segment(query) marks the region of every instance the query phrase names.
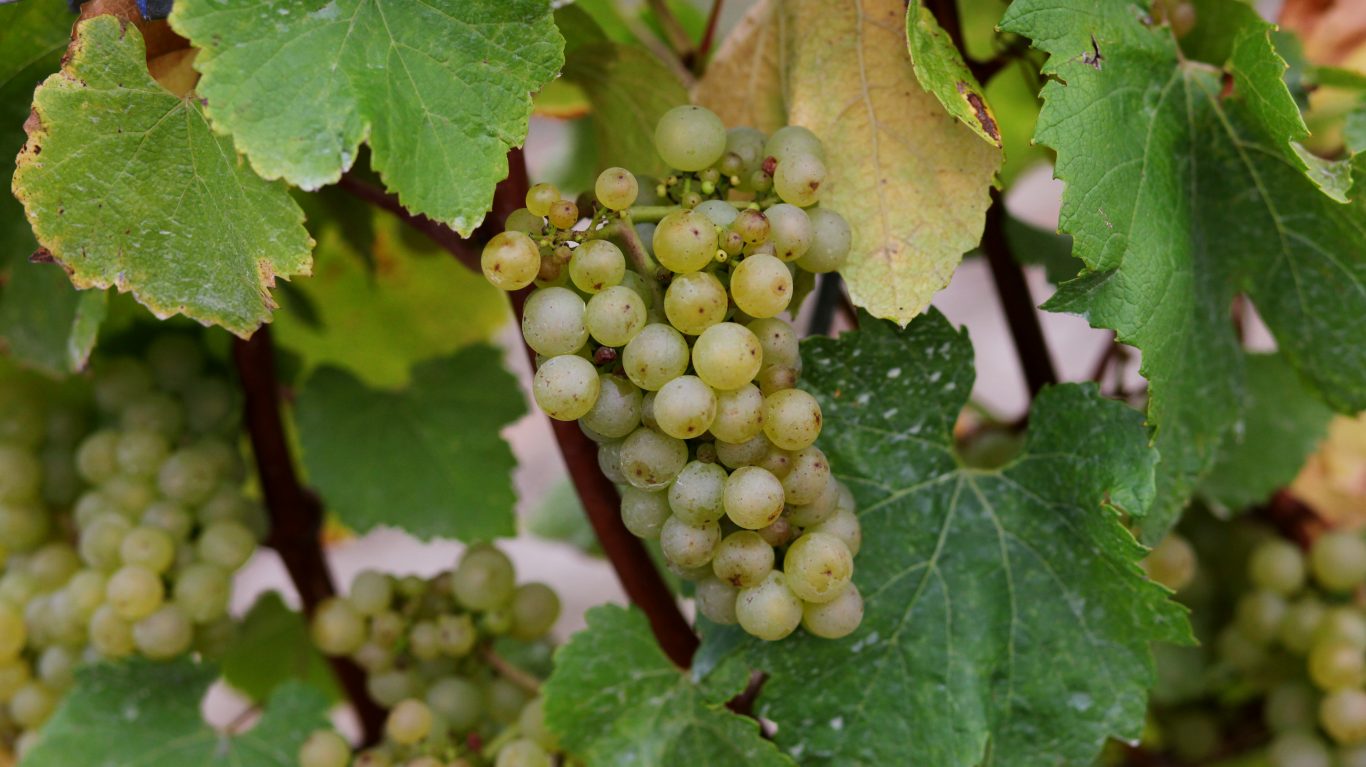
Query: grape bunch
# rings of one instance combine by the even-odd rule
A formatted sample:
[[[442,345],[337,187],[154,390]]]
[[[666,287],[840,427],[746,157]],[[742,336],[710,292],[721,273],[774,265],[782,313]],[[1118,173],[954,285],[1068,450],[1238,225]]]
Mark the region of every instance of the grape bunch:
[[[227,613],[233,573],[251,557],[266,529],[263,509],[243,493],[244,467],[237,443],[236,401],[227,380],[210,372],[199,343],[188,335],[157,336],[141,361],[130,357],[96,361],[93,374],[58,391],[50,382],[38,388],[18,374],[0,377],[0,543],[4,544],[0,585],[0,731],[22,751],[71,683],[73,668],[85,660],[139,655],[166,660],[193,650],[212,654],[229,639],[234,626]]]
[[[482,253],[483,270],[490,283],[510,292],[536,284],[525,303],[521,327],[526,342],[538,355],[532,394],[551,418],[576,421],[598,445],[601,470],[622,488],[621,515],[626,526],[640,538],[657,539],[671,570],[696,584],[696,603],[705,617],[768,640],[782,639],[802,625],[813,635],[834,639],[850,634],[862,621],[863,601],[851,578],[861,536],[852,494],[832,475],[826,455],[814,444],[823,426],[819,402],[797,386],[802,366],[796,331],[780,314],[796,311],[791,301],[803,274],[829,272],[841,267],[851,247],[851,230],[840,214],[817,206],[826,172],[822,142],[804,127],[788,126],[767,137],[752,128],[726,129],[714,112],[685,105],[665,114],[656,128],[656,149],[675,172],[651,188],[622,168],[610,168],[597,178],[593,197],[570,202],[549,184],[537,184]],[[652,205],[639,205],[642,192],[653,192]]]
[[[366,673],[368,695],[388,711],[384,743],[356,754],[354,765],[365,767],[549,767],[558,745],[544,725],[541,699],[535,693],[540,681],[531,671],[511,664],[504,656],[510,649],[549,658],[548,633],[561,613],[556,592],[540,582],[517,585],[512,563],[499,549],[485,545],[468,548],[455,568],[431,578],[395,577],[372,570],[357,574],[346,597],[333,597],[319,606],[312,619],[311,635],[316,646],[327,655],[351,657]],[[337,733],[319,730],[301,747],[300,767],[345,767],[353,762],[351,749]]]

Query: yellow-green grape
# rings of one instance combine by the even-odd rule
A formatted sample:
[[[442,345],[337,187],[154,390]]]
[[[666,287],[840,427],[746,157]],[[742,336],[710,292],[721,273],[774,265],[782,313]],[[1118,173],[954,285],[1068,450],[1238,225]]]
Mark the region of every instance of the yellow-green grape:
[[[484,716],[485,710],[484,694],[480,687],[470,680],[460,676],[445,676],[434,681],[428,688],[425,698],[429,708],[456,732],[464,732],[477,726]]]
[[[692,362],[698,376],[715,389],[725,391],[737,389],[751,382],[759,371],[762,363],[762,349],[757,338],[752,332],[742,325],[730,321],[711,326],[699,336],[692,349]]]
[[[1361,648],[1350,643],[1339,640],[1338,641],[1316,642],[1309,652],[1308,665],[1310,677],[1316,686],[1327,691],[1360,686],[1366,679],[1366,659]]]
[[[717,547],[712,562],[714,576],[736,588],[745,588],[756,585],[763,581],[772,570],[775,562],[774,550],[758,533],[751,530],[741,530],[727,535]]]
[[[694,590],[694,594],[698,610],[704,616],[715,623],[722,625],[732,625],[737,622],[736,605],[738,590],[733,586],[714,577],[697,580]]]
[[[147,527],[139,527],[129,531],[124,537],[120,547],[121,561],[127,565],[139,565],[157,573],[165,573],[175,561],[175,542],[168,533],[159,529]]]
[[[822,142],[811,130],[800,126],[790,125],[779,129],[770,136],[763,149],[764,157],[772,157],[779,161],[801,155],[812,155],[822,159],[825,155]]]
[[[853,557],[847,546],[838,537],[825,533],[815,532],[802,535],[790,546],[784,558],[784,568],[789,586],[798,597],[807,602],[824,603],[835,599],[849,583],[853,573]]]
[[[131,623],[121,618],[110,604],[104,604],[95,611],[90,620],[89,635],[91,646],[104,658],[119,658],[132,654],[134,647]]]
[[[717,393],[717,411],[710,427],[711,433],[719,440],[730,443],[743,443],[762,433],[764,398],[759,389],[751,383],[736,389]]]
[[[1254,641],[1265,643],[1270,641],[1276,637],[1286,612],[1286,605],[1283,597],[1272,591],[1259,590],[1246,594],[1239,600],[1237,608],[1237,623],[1240,629],[1246,636]]]
[[[655,134],[655,146],[660,156],[670,167],[689,172],[702,170],[714,164],[726,150],[727,134],[724,125],[719,117],[709,110],[698,106],[687,105],[674,108],[664,114],[657,124]]]
[[[830,519],[839,510],[839,499],[843,488],[835,478],[829,477],[826,482],[825,488],[815,500],[806,504],[795,505],[788,503],[787,515],[794,525],[804,528],[810,527]]]
[[[106,597],[120,617],[129,621],[136,621],[156,611],[164,601],[164,586],[159,575],[146,568],[137,566],[126,566],[113,573],[106,586]]]
[[[773,255],[783,261],[787,262],[799,260],[809,249],[814,239],[814,229],[808,214],[801,208],[791,204],[781,203],[769,207],[765,213],[770,226],[769,244],[773,247]]]
[[[175,657],[190,649],[194,636],[193,624],[190,619],[180,607],[174,604],[164,606],[133,624],[134,644],[143,656],[156,660],[167,660]]]
[[[532,213],[526,208],[519,208],[511,213],[507,218],[504,225],[505,230],[522,232],[529,235],[538,236],[542,234],[545,222],[543,218]]]
[[[731,294],[738,308],[745,313],[756,318],[771,318],[787,309],[793,290],[793,276],[787,266],[776,257],[761,254],[747,257],[736,266],[731,279]]]
[[[839,639],[852,633],[861,623],[864,612],[864,604],[860,592],[851,581],[833,600],[824,603],[806,602],[803,606],[802,626],[811,634],[826,639]]]
[[[647,325],[647,311],[645,303],[637,293],[629,288],[619,285],[607,288],[589,299],[585,314],[585,323],[591,336],[604,346],[621,347],[629,343]]]
[[[1261,544],[1253,551],[1249,561],[1249,577],[1255,586],[1283,595],[1291,595],[1304,586],[1306,571],[1304,558],[1298,547],[1288,542],[1280,540],[1270,540]]]
[[[1312,646],[1318,629],[1327,611],[1315,597],[1309,596],[1300,599],[1289,606],[1282,621],[1277,637],[1281,644],[1287,649],[1296,654],[1306,654]]]
[[[624,526],[637,537],[649,540],[658,538],[665,522],[671,515],[670,506],[665,492],[661,490],[651,491],[643,490],[629,485],[621,489],[621,515]]]
[[[674,480],[688,461],[688,449],[685,442],[649,428],[642,427],[636,430],[623,441],[620,452],[621,471],[632,486],[645,490],[661,489]]]
[[[659,429],[670,436],[680,439],[687,439],[699,436],[709,429],[716,414],[717,404],[716,393],[697,376],[683,375],[665,384],[657,393],[653,406],[653,414]]]
[[[516,231],[505,231],[491,238],[481,254],[481,268],[486,279],[497,288],[507,291],[519,290],[531,284],[537,277],[541,268],[540,250],[527,234]]]
[[[669,561],[685,568],[697,568],[709,563],[720,540],[720,528],[717,522],[705,522],[696,525],[688,524],[675,515],[670,517],[665,521],[660,534],[660,544],[662,552]]]
[[[1334,741],[1342,745],[1359,745],[1366,741],[1366,692],[1359,689],[1339,689],[1326,697],[1320,702],[1319,723]]]
[[[234,520],[222,520],[210,524],[200,533],[196,549],[200,558],[208,562],[218,565],[231,572],[236,570],[246,563],[256,549],[257,542],[253,533],[244,525]]]
[[[771,224],[767,216],[761,211],[753,209],[746,209],[738,213],[736,218],[730,224],[730,231],[739,234],[746,245],[753,246],[763,243],[770,238]]]
[[[118,432],[110,431],[97,431],[84,439],[77,449],[75,458],[78,474],[89,483],[98,485],[113,477],[118,472],[117,457]]]
[[[1196,571],[1196,554],[1192,546],[1177,533],[1171,533],[1160,541],[1143,561],[1142,565],[1151,579],[1174,591],[1178,591],[1183,588],[1194,578]]]
[[[595,294],[607,288],[621,284],[626,272],[625,258],[620,248],[607,240],[593,239],[584,243],[574,251],[569,264],[570,277],[575,286],[586,293]]]
[[[766,397],[774,393],[789,389],[797,385],[798,372],[797,368],[789,365],[766,365],[759,370],[759,374],[753,381],[759,385],[759,390]]]
[[[458,658],[467,655],[474,647],[478,638],[477,632],[472,619],[469,615],[443,615],[438,618],[436,623],[439,634],[440,644],[443,652],[449,656]]]
[[[764,454],[753,465],[767,470],[782,481],[791,472],[794,462],[794,456],[792,452],[784,450],[775,446],[770,443]]]
[[[583,300],[570,289],[559,287],[549,287],[534,291],[525,304],[522,320],[522,333],[527,345],[539,354],[551,357],[577,353],[587,342],[589,334],[584,318],[586,309]]]
[[[1295,680],[1280,683],[1271,689],[1266,696],[1263,708],[1263,718],[1269,728],[1274,732],[1282,732],[1308,729],[1314,727],[1318,697],[1315,690],[1303,682]]]
[[[1310,565],[1314,576],[1320,585],[1331,591],[1346,591],[1366,582],[1366,543],[1358,533],[1346,531],[1333,531],[1320,536],[1313,544],[1310,551]]]
[[[738,216],[738,209],[728,201],[716,199],[704,201],[695,207],[696,211],[703,214],[716,226],[722,228],[728,227]]]
[[[542,583],[528,583],[517,587],[513,596],[510,609],[513,623],[510,636],[526,641],[534,640],[543,636],[552,628],[559,616],[561,607],[558,596],[550,587]]]
[[[359,613],[343,598],[331,597],[320,603],[315,611],[311,621],[310,634],[314,644],[325,654],[331,656],[351,655],[365,643],[367,633],[364,617]]]
[[[0,502],[9,503],[27,502],[36,500],[41,486],[42,470],[40,462],[28,451],[13,446],[0,444]]]
[[[17,691],[9,704],[9,712],[13,722],[27,729],[33,730],[39,728],[51,715],[57,704],[57,695],[45,685],[37,681],[30,681]]]
[[[725,469],[713,463],[693,461],[685,465],[667,491],[668,506],[679,519],[688,524],[697,525],[718,520],[724,515],[723,496],[727,474]]]
[[[665,292],[664,308],[667,319],[678,330],[688,335],[698,335],[710,327],[724,321],[729,304],[726,289],[715,276],[707,272],[694,272],[676,276]]]
[[[548,217],[552,204],[561,199],[560,191],[553,185],[548,183],[538,183],[529,188],[525,198],[526,207],[533,215],[541,217]]]
[[[425,739],[431,731],[433,720],[431,710],[424,702],[410,698],[401,701],[391,710],[385,724],[385,730],[390,739],[401,745],[413,745]]]
[[[1366,649],[1366,617],[1356,608],[1348,606],[1330,607],[1323,616],[1315,632],[1314,641],[1319,642],[1338,640],[1350,643],[1360,648]]]
[[[116,444],[116,457],[120,471],[130,476],[149,477],[154,476],[171,449],[166,438],[157,432],[142,430],[122,432]]]
[[[831,476],[828,459],[821,449],[812,445],[793,453],[791,469],[783,478],[782,482],[787,502],[791,504],[809,504],[818,500],[824,491]]]
[[[609,439],[622,439],[640,425],[642,397],[641,390],[629,381],[617,375],[601,374],[600,379],[599,394],[592,408],[580,418],[581,425]]]
[[[551,757],[541,745],[527,738],[518,738],[504,745],[498,752],[494,767],[551,767],[552,763]]]
[[[481,545],[467,548],[450,577],[450,585],[460,603],[471,610],[487,611],[506,605],[515,593],[515,572],[512,562],[503,552],[491,546]]]
[[[698,271],[712,262],[719,248],[715,226],[706,215],[695,210],[685,209],[669,213],[659,223],[654,231],[653,244],[654,253],[660,264],[671,271],[682,274]]]
[[[690,351],[686,341],[681,333],[668,325],[660,323],[650,323],[626,345],[622,357],[623,366],[630,380],[643,390],[656,391],[669,381],[683,374],[687,369]]]
[[[767,396],[765,400],[764,431],[772,443],[786,450],[800,450],[813,444],[820,433],[822,424],[822,414],[819,404],[811,394],[798,389],[786,389]]]
[[[759,435],[738,444],[719,441],[715,444],[717,459],[723,465],[732,469],[754,465],[763,458],[770,444],[765,436]]]
[[[560,355],[545,361],[537,370],[533,378],[533,395],[538,404],[549,416],[558,420],[575,420],[586,414],[595,403],[599,393],[600,382],[597,371],[590,361],[575,355]]]
[[[1267,760],[1269,767],[1333,767],[1332,756],[1324,742],[1309,731],[1293,731],[1278,735],[1272,742],[1267,752]]]
[[[778,478],[766,470],[755,466],[742,466],[734,471],[727,479],[724,491],[723,502],[726,515],[736,525],[745,529],[756,530],[772,524],[782,513],[784,506],[783,488]]]
[[[625,169],[618,167],[612,167],[603,171],[598,177],[595,183],[595,195],[598,201],[607,209],[619,211],[628,209],[634,204],[639,194],[639,185],[635,176]]]
[[[548,219],[552,226],[564,230],[572,229],[579,219],[579,211],[577,206],[572,200],[558,200],[552,204],[547,214]]]
[[[847,221],[840,214],[821,208],[814,208],[807,211],[812,231],[812,238],[806,251],[797,261],[798,266],[811,273],[824,273],[837,271],[844,266],[852,245],[852,232]]]
[[[772,571],[760,584],[740,590],[737,597],[736,610],[737,623],[748,633],[759,638],[771,641],[781,639],[791,634],[801,622],[804,604],[791,590],[782,571]]]
[[[1353,746],[1339,749],[1337,753],[1337,760],[1336,767],[1366,767],[1366,746]]]
[[[805,208],[815,204],[819,200],[820,188],[823,184],[827,173],[825,165],[820,158],[814,155],[797,154],[779,161],[774,173],[774,189],[785,202]]]
[[[830,518],[825,521],[807,528],[806,532],[811,533],[818,532],[827,533],[836,537],[843,541],[853,555],[857,556],[861,546],[861,525],[856,514],[852,508],[837,507],[836,513]]]
[[[27,630],[23,617],[14,608],[7,604],[0,603],[0,663],[9,663],[18,658],[27,641]]]
[[[298,752],[299,767],[346,767],[350,764],[352,753],[349,745],[340,735],[331,730],[318,730],[311,733]]]
[[[751,127],[744,126],[728,129],[725,148],[727,152],[736,154],[740,159],[745,170],[756,169],[764,158],[765,137],[763,133]]]

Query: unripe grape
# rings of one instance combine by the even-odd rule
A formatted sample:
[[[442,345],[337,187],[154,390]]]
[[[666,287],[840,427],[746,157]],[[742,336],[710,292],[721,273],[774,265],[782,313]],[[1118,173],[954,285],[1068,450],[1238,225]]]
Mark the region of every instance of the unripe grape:
[[[717,393],[717,410],[716,415],[710,426],[711,433],[719,440],[732,443],[742,443],[762,433],[764,402],[762,393],[751,383],[737,389]]]
[[[709,429],[716,414],[717,404],[716,393],[697,376],[685,375],[668,382],[658,392],[653,405],[653,414],[660,430],[672,437],[679,439],[687,439],[699,436]]]
[[[679,519],[688,524],[699,525],[719,520],[724,514],[723,496],[727,475],[725,469],[715,464],[693,461],[685,465],[667,491],[668,506]]]
[[[847,221],[837,213],[821,208],[814,208],[806,211],[811,225],[812,235],[809,246],[797,261],[799,267],[813,273],[824,273],[837,271],[844,266],[852,245],[852,232]]]
[[[639,193],[639,185],[635,176],[625,169],[618,167],[612,167],[603,171],[598,177],[595,183],[595,195],[600,203],[607,209],[619,211],[628,209],[635,203]]]
[[[592,238],[575,250],[569,264],[570,277],[575,286],[586,293],[595,294],[607,288],[621,284],[626,272],[625,258],[619,247],[606,240]]]
[[[498,752],[494,767],[551,767],[552,759],[543,747],[530,739],[520,738],[512,741],[503,746]]]
[[[786,310],[792,297],[793,287],[792,273],[783,262],[772,256],[759,254],[747,257],[736,266],[731,279],[731,292],[738,309],[753,317],[764,318],[773,317]]]
[[[684,171],[699,171],[713,165],[726,150],[727,134],[724,125],[719,117],[709,110],[699,106],[686,105],[676,107],[663,115],[657,124],[655,132],[655,146],[660,156],[668,166]]]
[[[549,287],[534,291],[528,298],[524,307],[522,319],[522,332],[527,345],[539,354],[551,356],[574,354],[587,342],[589,335],[585,320],[585,302],[571,290],[561,287]]]
[[[135,430],[121,433],[116,444],[116,453],[119,470],[128,475],[138,477],[153,477],[169,453],[170,447],[165,436],[157,432],[145,430]]]
[[[717,459],[723,465],[732,469],[753,465],[762,460],[770,446],[769,440],[761,434],[741,443],[731,443],[720,441],[715,443]]]
[[[103,657],[112,659],[124,657],[132,653],[135,648],[131,623],[119,616],[112,605],[107,603],[97,609],[91,617],[89,632],[91,646]]]
[[[526,208],[519,208],[511,213],[505,221],[504,226],[505,230],[521,232],[533,236],[540,236],[543,232],[545,222],[543,218],[532,213]]]
[[[704,214],[716,227],[727,228],[738,216],[738,209],[726,200],[706,200],[694,208],[698,212]]]
[[[699,336],[693,347],[692,362],[698,376],[709,385],[718,390],[732,390],[740,388],[751,382],[759,371],[762,363],[762,350],[756,336],[742,325],[730,321],[711,326]]]
[[[41,682],[31,681],[17,691],[9,704],[9,713],[14,722],[24,728],[35,731],[45,723],[56,708],[58,700],[56,694]]]
[[[464,677],[456,676],[447,676],[433,682],[426,693],[426,701],[431,710],[457,732],[465,732],[477,726],[483,716],[485,707],[483,691],[474,683]]]
[[[581,426],[590,429],[608,439],[621,439],[628,435],[640,424],[642,395],[641,390],[627,380],[616,375],[602,374],[600,378],[599,393],[591,409],[581,417]]]
[[[1180,535],[1173,532],[1160,541],[1143,561],[1142,565],[1152,579],[1174,591],[1178,591],[1186,586],[1194,577],[1196,570],[1196,555],[1192,546]]]
[[[773,571],[759,584],[739,591],[736,607],[737,621],[746,632],[765,640],[774,641],[785,637],[792,633],[801,622],[803,609],[802,601],[790,590],[783,572]]]
[[[541,258],[539,249],[529,236],[519,231],[505,231],[492,237],[481,253],[481,268],[486,279],[497,288],[507,291],[519,290],[531,284],[541,270]]]
[[[820,158],[809,154],[796,154],[780,160],[774,173],[774,189],[784,201],[804,208],[813,205],[819,200],[820,189],[824,182],[827,174],[826,167]]]
[[[197,562],[179,571],[174,587],[174,600],[196,624],[205,624],[218,620],[227,614],[232,585],[230,574],[218,566],[203,562]]]
[[[426,704],[418,700],[410,698],[401,701],[391,710],[385,724],[385,731],[391,740],[401,745],[413,745],[425,739],[431,731],[433,720],[432,713]]]
[[[770,525],[781,515],[784,505],[784,496],[781,482],[767,470],[752,466],[737,468],[727,479],[723,499],[726,515],[738,526],[745,529],[756,530]]]
[[[520,715],[522,707],[526,704],[528,696],[521,688],[509,681],[500,677],[496,677],[486,685],[489,711],[494,721],[506,725],[515,722]]]
[[[254,534],[243,524],[229,520],[213,522],[202,531],[197,542],[197,552],[201,559],[221,567],[230,572],[235,571],[247,562],[256,549],[257,544]]]
[[[690,274],[678,275],[670,284],[665,293],[664,307],[666,316],[671,324],[681,332],[690,335],[698,335],[710,327],[724,321],[729,305],[726,289],[715,276],[707,272],[695,272]]]
[[[802,208],[789,204],[781,203],[772,206],[765,211],[771,228],[769,243],[772,247],[774,256],[785,262],[796,261],[808,251],[814,239],[814,228],[808,215]]]
[[[1284,595],[1290,595],[1298,591],[1305,583],[1305,560],[1298,547],[1288,542],[1279,540],[1270,540],[1261,544],[1253,551],[1249,561],[1249,577],[1256,587]]]
[[[537,370],[533,378],[533,396],[537,403],[546,414],[558,420],[575,420],[586,414],[596,402],[599,392],[600,382],[598,374],[592,363],[576,355],[560,355],[545,361]]]
[[[847,546],[838,538],[827,533],[814,532],[802,535],[789,548],[784,558],[784,568],[789,586],[798,597],[807,602],[824,603],[834,600],[849,583],[853,572],[853,557]]]
[[[358,573],[352,580],[349,593],[346,598],[360,615],[370,616],[388,610],[393,600],[394,590],[392,580],[388,575],[368,568]]]
[[[670,212],[660,221],[655,230],[653,240],[654,253],[660,264],[671,271],[682,274],[698,271],[713,261],[718,250],[718,240],[715,226],[706,215],[695,210],[685,210]]]
[[[789,125],[776,130],[765,144],[763,151],[764,157],[772,157],[779,161],[800,155],[812,155],[822,159],[825,155],[822,142],[813,132],[803,126]]]
[[[485,611],[508,604],[515,592],[515,573],[512,563],[504,553],[490,546],[475,546],[466,550],[450,579],[454,594],[461,604],[472,610]]]
[[[854,511],[850,509],[839,508],[833,516],[825,521],[807,528],[806,533],[825,533],[835,536],[845,543],[852,555],[857,555],[861,547],[861,525]]]
[[[1279,630],[1286,611],[1285,601],[1280,595],[1270,591],[1255,591],[1244,595],[1238,602],[1237,611],[1237,622],[1240,629],[1246,636],[1254,641],[1265,643],[1275,638]]]
[[[141,654],[153,660],[168,660],[189,650],[193,640],[193,626],[190,619],[180,607],[173,603],[162,607],[153,613],[136,622],[133,627],[133,636],[135,645]]]
[[[514,638],[529,641],[542,637],[553,627],[559,616],[561,607],[557,594],[548,586],[542,583],[527,583],[516,588],[510,608],[513,624],[510,633]]]
[[[1366,742],[1366,693],[1359,689],[1340,689],[1325,697],[1320,704],[1319,721],[1323,728],[1335,742],[1344,745],[1356,745]]]
[[[657,539],[665,522],[671,515],[670,505],[665,491],[649,491],[626,485],[621,491],[621,514],[624,526],[633,534],[642,539]]]
[[[579,219],[579,211],[577,206],[573,201],[561,199],[552,203],[546,216],[553,227],[564,230],[572,229]]]
[[[349,655],[358,650],[366,641],[366,629],[364,618],[344,599],[333,596],[320,603],[316,609],[311,621],[310,634],[314,644],[326,655],[333,656]]]
[[[1347,591],[1366,581],[1366,543],[1357,532],[1334,531],[1323,534],[1315,541],[1310,551],[1310,563],[1315,579],[1325,588],[1331,591]]]
[[[803,390],[787,389],[768,395],[765,400],[764,427],[765,434],[775,445],[788,450],[800,450],[813,444],[821,432],[822,416],[819,404],[813,396]]]
[[[708,619],[720,625],[732,625],[737,622],[736,607],[738,592],[737,588],[715,577],[708,577],[697,581],[694,592],[697,607],[699,612]]]
[[[119,433],[112,431],[98,431],[85,438],[77,449],[76,456],[76,466],[81,477],[92,484],[101,484],[114,476],[118,471],[117,448],[119,441]]]
[[[526,209],[534,215],[541,217],[548,216],[552,205],[561,198],[560,192],[554,185],[547,183],[539,183],[531,186],[525,197]]]
[[[765,135],[753,127],[734,127],[727,131],[726,144],[726,152],[736,154],[741,161],[744,169],[752,169],[757,167],[764,157]]]
[[[456,658],[464,657],[473,649],[478,639],[478,635],[472,619],[469,615],[444,615],[438,617],[436,622],[441,649],[446,655]]]
[[[160,577],[154,572],[146,568],[137,566],[124,566],[114,573],[109,579],[106,586],[106,597],[119,616],[128,621],[136,621],[154,612],[162,605],[164,598],[164,586]]]
[[[799,378],[799,372],[796,367],[784,365],[768,365],[762,367],[755,381],[763,395],[767,397],[784,390],[793,389],[796,385]]]
[[[659,322],[647,325],[625,347],[622,357],[623,366],[630,380],[645,391],[656,391],[669,381],[685,373],[688,365],[690,352],[684,337],[675,329]]]
[[[647,309],[644,301],[636,292],[627,287],[618,285],[603,290],[590,298],[585,313],[585,323],[592,337],[604,346],[615,347],[624,346],[637,336],[647,324]]]
[[[715,576],[736,588],[745,588],[759,584],[772,571],[775,561],[774,549],[756,532],[749,530],[741,530],[728,535],[720,542],[713,557],[712,566]]]
[[[1289,606],[1282,621],[1277,638],[1290,651],[1297,654],[1307,653],[1312,646],[1316,634],[1326,612],[1322,604],[1314,597],[1304,597]]]
[[[1308,661],[1309,674],[1315,685],[1327,691],[1359,686],[1366,680],[1366,659],[1361,648],[1348,642],[1338,641],[1316,642],[1310,650]]]
[[[861,623],[864,611],[864,603],[858,588],[850,582],[835,599],[825,603],[806,602],[803,606],[802,625],[813,635],[827,639],[839,639],[852,633]]]
[[[345,739],[332,730],[318,730],[311,733],[300,749],[298,755],[299,767],[347,767],[351,760],[351,750]]]

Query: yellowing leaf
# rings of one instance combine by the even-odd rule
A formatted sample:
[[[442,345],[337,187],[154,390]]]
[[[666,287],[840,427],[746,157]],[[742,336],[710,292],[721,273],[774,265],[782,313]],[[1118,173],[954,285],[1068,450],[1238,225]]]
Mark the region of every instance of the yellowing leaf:
[[[716,112],[728,127],[749,126],[765,132],[771,132],[787,123],[783,86],[783,53],[782,38],[783,16],[777,12],[773,0],[761,0],[748,11],[718,50],[692,92],[693,101]]]

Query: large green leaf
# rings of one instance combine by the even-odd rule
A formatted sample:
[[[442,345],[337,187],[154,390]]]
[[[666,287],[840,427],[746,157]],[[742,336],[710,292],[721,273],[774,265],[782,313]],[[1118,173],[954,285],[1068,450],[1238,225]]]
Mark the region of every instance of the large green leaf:
[[[107,310],[107,292],[100,290],[76,291],[64,271],[53,265],[16,260],[10,267],[0,300],[0,335],[6,343],[8,352],[27,365],[54,374],[63,374],[83,368],[94,346]]]
[[[13,190],[24,203],[37,238],[67,270],[78,288],[118,286],[161,317],[178,313],[246,335],[267,319],[273,304],[268,291],[277,276],[308,273],[311,243],[300,211],[281,183],[266,183],[239,162],[228,140],[212,135],[197,98],[180,99],[164,89],[148,74],[142,38],[136,28],[108,15],[83,22],[62,71],[48,79],[36,92],[28,141],[20,157]]]
[[[1060,290],[1047,308],[1085,315],[1093,325],[1114,329],[1121,341],[1140,348],[1150,388],[1148,415],[1161,456],[1158,499],[1142,530],[1145,540],[1156,540],[1171,526],[1239,417],[1246,384],[1242,355],[1229,313],[1235,293],[1249,294],[1288,359],[1319,395],[1338,408],[1352,412],[1366,404],[1366,204],[1335,202],[1318,172],[1311,178],[1296,142],[1304,126],[1281,76],[1284,66],[1267,37],[1272,27],[1236,0],[1206,0],[1197,7],[1201,24],[1180,50],[1167,27],[1151,25],[1128,0],[1017,0],[1002,23],[1005,29],[1028,36],[1050,56],[1037,139],[1058,150],[1057,175],[1066,182],[1061,223],[1089,271]]]
[[[292,680],[302,682],[325,694],[329,701],[340,701],[342,695],[330,666],[311,640],[306,617],[286,605],[278,592],[272,591],[261,595],[243,618],[231,644],[220,661],[224,681],[256,702],[267,700],[273,691]]]
[[[296,767],[298,749],[313,730],[327,727],[327,699],[314,689],[294,682],[281,687],[269,701],[258,723],[241,735],[226,735],[207,726],[200,714],[201,699],[216,675],[213,668],[183,660],[167,663],[135,660],[117,664],[98,664],[77,670],[77,683],[65,696],[62,704],[42,730],[39,744],[23,758],[24,767],[107,767],[114,765],[157,767]]]
[[[310,479],[342,522],[361,533],[380,525],[396,527],[424,539],[436,537],[479,540],[514,534],[514,494],[510,476],[516,461],[498,431],[526,411],[517,381],[503,368],[500,351],[479,343],[449,356],[423,362],[412,368],[410,385],[400,391],[371,389],[349,373],[334,367],[322,367],[309,378],[298,397],[297,419],[304,461]]]
[[[794,763],[761,735],[757,722],[726,710],[725,703],[745,688],[749,673],[737,664],[727,664],[699,684],[670,662],[657,645],[646,618],[639,611],[606,604],[587,612],[588,628],[577,634],[555,654],[555,669],[544,688],[547,724],[557,733],[569,751],[595,767],[673,767],[679,765],[706,765],[710,767],[796,767]]]
[[[407,208],[444,222],[468,236],[491,206],[494,185],[507,175],[506,151],[524,141],[532,105],[530,94],[552,78],[562,65],[562,40],[552,20],[550,4],[544,0],[254,0],[229,3],[218,0],[180,0],[169,21],[201,51],[195,63],[203,76],[198,89],[217,128],[230,134],[260,175],[312,189],[335,181],[355,160],[362,141],[369,140],[373,165]]]
[[[776,741],[805,765],[1089,765],[1108,736],[1137,739],[1144,723],[1146,690],[1154,678],[1150,643],[1190,639],[1184,612],[1136,566],[1144,551],[1122,524],[1119,512],[1141,513],[1154,494],[1154,456],[1138,412],[1100,396],[1093,385],[1047,388],[1034,403],[1026,445],[1018,460],[997,471],[964,468],[953,453],[952,427],[973,386],[972,345],[933,309],[904,330],[864,317],[859,331],[803,344],[807,381],[826,415],[821,441],[833,468],[856,495],[864,536],[854,578],[865,599],[865,619],[855,634],[835,642],[800,633],[774,644],[743,637],[733,629],[708,634],[709,654],[733,642],[754,667],[769,672],[757,711],[778,724]]]

